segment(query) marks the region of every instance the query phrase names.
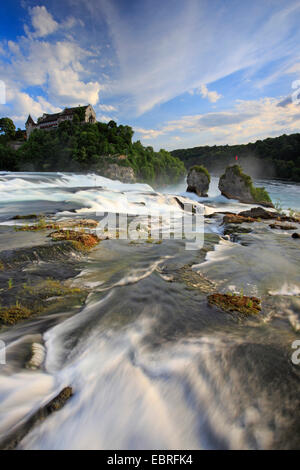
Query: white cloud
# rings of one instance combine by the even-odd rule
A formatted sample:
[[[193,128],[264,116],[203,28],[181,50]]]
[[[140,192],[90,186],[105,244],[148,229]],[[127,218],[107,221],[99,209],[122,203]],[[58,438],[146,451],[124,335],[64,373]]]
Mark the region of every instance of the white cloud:
[[[50,103],[44,98],[40,96],[35,100],[28,94],[24,92],[17,90],[8,89],[7,98],[13,108],[13,113],[11,117],[16,122],[20,122],[24,123],[30,113],[35,120],[45,112],[49,113],[53,113],[61,111],[61,108],[54,106]]]
[[[45,6],[35,6],[29,10],[30,15],[33,28],[34,28],[34,32],[32,33],[33,37],[44,37],[54,32],[58,29],[59,25],[53,18],[51,14],[47,10]]]
[[[207,98],[211,103],[215,103],[223,96],[216,91],[209,91],[206,85],[205,84],[201,84],[200,87],[190,91],[189,93],[193,95],[194,94],[200,94],[203,98]]]
[[[115,106],[103,104],[99,104],[98,108],[102,111],[107,112],[113,112],[117,111],[117,108]]]
[[[232,144],[245,143],[256,140],[285,133],[299,132],[300,122],[300,106],[292,103],[289,106],[283,107],[278,106],[282,99],[268,98],[263,99],[250,101],[237,101],[236,105],[230,110],[219,112],[184,116],[180,119],[169,121],[157,129],[153,129],[135,128],[135,131],[142,136],[142,139],[155,139],[158,147],[163,145],[167,148],[174,147],[169,140],[174,139],[173,133],[175,132],[187,146],[213,145],[217,143],[224,144]]]
[[[112,120],[115,120],[111,117],[106,115],[101,114],[103,115],[100,115],[99,119],[98,117],[99,122],[108,122]]]
[[[56,97],[56,99],[65,104],[75,105],[78,104],[82,105],[88,103],[94,105],[98,102],[101,85],[97,82],[91,82],[85,83],[79,80],[78,73],[69,67],[69,68],[62,70],[53,70],[49,76],[49,86],[48,93]]]
[[[289,74],[296,73],[300,74],[300,62],[296,63],[286,70],[286,73]]]
[[[101,85],[98,81],[89,79],[89,74],[86,69],[86,61],[95,55],[93,51],[82,48],[75,40],[67,40],[60,35],[60,39],[53,42],[48,41],[40,37],[60,28],[63,23],[54,25],[51,21],[47,11],[42,7],[35,7],[32,11],[33,23],[36,32],[20,38],[15,41],[8,41],[3,61],[0,60],[0,75],[7,85],[7,89],[11,91],[8,95],[7,103],[12,113],[18,119],[18,125],[24,125],[23,120],[25,113],[31,112],[35,117],[45,112],[52,112],[66,106],[90,103],[95,106],[98,102]],[[46,92],[47,99],[40,98],[30,98],[27,92],[27,87],[40,87],[40,95]],[[39,30],[37,30],[37,19],[42,19]],[[70,27],[74,22],[70,20],[65,20],[69,22]]]

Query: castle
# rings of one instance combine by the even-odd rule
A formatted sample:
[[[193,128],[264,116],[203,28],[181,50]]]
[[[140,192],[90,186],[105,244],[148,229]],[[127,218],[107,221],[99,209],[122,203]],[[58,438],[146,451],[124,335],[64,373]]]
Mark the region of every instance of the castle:
[[[27,140],[32,132],[35,128],[36,129],[50,130],[57,127],[61,122],[69,120],[73,120],[73,117],[77,114],[80,118],[81,122],[94,123],[96,122],[96,114],[92,106],[89,103],[89,105],[70,108],[65,108],[62,112],[54,114],[48,114],[44,113],[42,117],[38,118],[37,123],[35,123],[30,114],[25,124],[26,130]]]

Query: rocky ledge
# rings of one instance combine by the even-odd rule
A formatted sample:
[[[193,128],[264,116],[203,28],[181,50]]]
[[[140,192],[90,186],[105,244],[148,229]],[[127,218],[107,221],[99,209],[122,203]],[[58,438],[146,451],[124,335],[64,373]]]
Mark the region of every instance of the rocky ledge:
[[[128,184],[137,182],[136,181],[136,179],[135,174],[133,168],[126,166],[121,166],[117,164],[113,163],[114,164],[109,164],[107,168],[105,170],[103,176],[104,176],[113,180],[117,180]]]

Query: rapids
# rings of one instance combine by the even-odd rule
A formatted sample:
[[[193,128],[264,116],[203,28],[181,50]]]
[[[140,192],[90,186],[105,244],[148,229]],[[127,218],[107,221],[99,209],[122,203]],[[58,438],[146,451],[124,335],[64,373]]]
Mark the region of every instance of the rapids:
[[[133,243],[128,240],[106,240],[82,259],[75,258],[67,263],[42,259],[34,262],[21,273],[24,277],[28,271],[39,276],[42,269],[72,280],[72,286],[89,288],[89,294],[83,306],[64,305],[59,312],[39,316],[0,331],[0,339],[6,344],[6,365],[0,364],[0,441],[67,386],[72,386],[74,395],[63,408],[32,428],[17,446],[22,449],[245,449],[300,448],[300,367],[291,362],[292,344],[300,335],[300,252],[298,240],[292,240],[289,232],[272,231],[266,223],[254,223],[250,233],[242,233],[234,240],[223,239],[222,218],[205,219],[203,249],[188,251],[184,239],[163,240],[161,244]],[[182,210],[173,198],[177,194],[200,207],[204,203],[206,214],[226,210],[236,212],[252,207],[222,198],[217,189],[217,179],[213,177],[209,197],[204,199],[185,192],[185,184],[156,191],[146,184],[128,185],[95,175],[53,174],[19,174],[1,173],[0,178],[0,251],[45,244],[47,237],[40,233],[14,232],[12,217],[17,214],[51,214],[58,219],[73,215],[99,217],[106,212],[127,214],[142,217],[150,210],[166,213],[171,207],[179,216]],[[219,292],[241,292],[262,297],[263,311],[260,317],[241,320],[208,306],[205,294],[180,282],[168,282],[164,267],[171,273],[187,263],[215,283]],[[260,182],[284,208],[300,209],[300,186],[276,181]],[[26,368],[23,357],[33,343],[43,344],[45,357],[42,365],[35,370]]]

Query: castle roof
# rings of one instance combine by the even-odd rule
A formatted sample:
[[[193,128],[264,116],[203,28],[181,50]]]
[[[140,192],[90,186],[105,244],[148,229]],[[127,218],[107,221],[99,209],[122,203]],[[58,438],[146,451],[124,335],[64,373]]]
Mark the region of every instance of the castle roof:
[[[30,125],[36,125],[32,118],[30,114],[29,115],[25,124],[26,125],[32,124]]]
[[[85,105],[87,106],[80,106],[69,108],[65,108],[62,112],[53,114],[45,114],[43,118],[39,119],[38,123],[40,124],[45,123],[56,121],[57,121],[58,118],[61,117],[69,115],[74,115],[78,109],[82,109],[86,110],[86,108],[90,105]]]
[[[38,120],[38,122],[39,124],[44,123],[55,121],[59,118],[58,117],[63,113],[56,113],[54,114],[48,114],[44,117]]]
[[[82,109],[86,110],[86,108],[90,105],[86,105],[84,106],[80,106],[69,108],[65,108],[61,114],[64,115],[71,115],[75,114],[78,109]]]

